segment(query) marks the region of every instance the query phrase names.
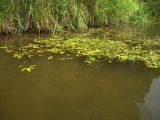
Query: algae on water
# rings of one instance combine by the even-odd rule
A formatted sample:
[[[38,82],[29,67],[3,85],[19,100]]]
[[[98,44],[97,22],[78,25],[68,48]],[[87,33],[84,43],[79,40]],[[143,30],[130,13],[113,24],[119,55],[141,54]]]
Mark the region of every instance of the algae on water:
[[[124,34],[122,33],[113,35],[113,31],[105,32],[102,30],[96,29],[98,30],[91,30],[92,32],[78,34],[74,34],[66,36],[59,36],[54,38],[40,39],[34,39],[34,41],[30,44],[19,48],[18,50],[12,51],[12,53],[15,58],[24,60],[29,59],[33,57],[43,56],[47,56],[47,59],[52,61],[57,60],[57,56],[57,55],[61,56],[58,60],[69,60],[77,57],[79,58],[83,58],[84,62],[88,64],[98,61],[117,62],[134,62],[132,63],[140,62],[144,64],[148,67],[155,68],[160,68],[160,38],[156,37],[152,40],[139,32],[136,36],[134,33],[130,33]],[[33,70],[32,67],[33,66],[26,67],[21,71],[29,71]],[[4,49],[8,51],[11,51],[10,49],[5,47]],[[101,35],[98,33],[102,31]],[[103,32],[103,36],[102,38],[102,34]],[[95,36],[93,35],[96,34]],[[141,37],[136,37],[139,36]]]
[[[133,62],[143,62],[147,67],[158,68],[160,67],[160,53],[159,49],[154,48],[159,45],[158,42],[151,41],[147,40],[137,40],[136,42],[131,40],[125,41],[117,41],[94,38],[91,38],[75,37],[70,39],[64,40],[61,38],[35,39],[34,43],[30,44],[19,49],[14,55],[14,57],[19,59],[22,58],[27,57],[40,56],[45,54],[49,55],[48,59],[50,59],[50,60],[54,58],[54,55],[59,54],[64,55],[68,54],[74,57],[79,57],[84,58],[84,62],[91,63],[99,60],[103,60],[113,62],[128,62],[126,61]]]

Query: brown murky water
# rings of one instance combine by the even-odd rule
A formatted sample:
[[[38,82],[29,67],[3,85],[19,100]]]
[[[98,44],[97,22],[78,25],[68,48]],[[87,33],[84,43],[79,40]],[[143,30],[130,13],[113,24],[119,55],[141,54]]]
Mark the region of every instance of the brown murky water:
[[[65,61],[49,61],[44,58],[34,58],[29,61],[32,64],[38,64],[37,68],[32,73],[22,72],[18,69],[19,61],[15,60],[10,54],[1,49],[0,50],[0,120],[160,120],[160,70],[153,70],[146,68],[138,64],[120,63],[108,64],[110,63],[101,62],[87,65],[78,59]],[[18,47],[28,43],[22,41],[27,41],[29,43],[33,35],[26,35],[19,37],[12,36],[8,37],[1,37],[0,44]]]

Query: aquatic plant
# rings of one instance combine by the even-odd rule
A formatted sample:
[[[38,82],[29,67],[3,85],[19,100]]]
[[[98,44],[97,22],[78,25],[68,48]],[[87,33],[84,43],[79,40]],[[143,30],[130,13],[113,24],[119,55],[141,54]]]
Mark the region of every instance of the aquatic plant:
[[[85,62],[89,64],[100,60],[111,62],[140,62],[144,63],[147,67],[158,68],[160,67],[160,52],[158,48],[160,47],[160,42],[157,40],[151,40],[147,38],[139,39],[128,39],[124,40],[123,36],[120,38],[116,40],[112,40],[95,38],[88,37],[84,34],[85,35],[81,34],[80,35],[69,38],[64,40],[63,36],[58,38],[38,39],[34,39],[34,43],[30,44],[27,46],[21,47],[14,55],[15,58],[22,59],[29,58],[37,56],[48,55],[47,59],[51,60],[55,60],[56,59],[55,55],[62,55],[62,57],[58,59],[60,60],[71,59],[76,57],[83,58]]]
[[[28,67],[24,67],[21,65],[20,64],[19,68],[23,68],[21,70],[21,72],[27,71],[25,72],[32,72],[32,70],[34,70],[36,66],[37,65],[29,65]]]
[[[30,61],[33,57],[40,57],[42,56],[50,61],[61,60],[70,60],[76,58],[81,58],[85,63],[90,64],[94,62],[102,61],[111,62],[109,63],[116,62],[125,62],[138,63],[142,63],[148,67],[155,68],[160,68],[160,37],[156,36],[155,36],[151,38],[143,33],[142,32],[138,32],[130,31],[126,32],[121,30],[114,29],[110,29],[108,30],[100,28],[101,29],[91,29],[90,28],[88,32],[77,33],[73,34],[65,33],[62,35],[57,35],[52,38],[48,38],[44,39],[45,38],[34,39],[30,44],[20,47],[18,50],[13,48],[12,46],[5,46],[0,47],[0,48],[5,50],[7,52],[11,52],[8,54],[12,54],[22,65],[21,70],[30,72],[34,69],[32,65],[30,70],[30,64],[26,61]]]

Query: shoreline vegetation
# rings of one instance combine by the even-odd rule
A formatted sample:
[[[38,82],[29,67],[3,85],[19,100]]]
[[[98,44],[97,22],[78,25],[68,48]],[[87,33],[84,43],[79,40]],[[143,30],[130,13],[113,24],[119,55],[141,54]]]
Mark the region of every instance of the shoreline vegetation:
[[[88,28],[107,27],[105,26],[118,25],[129,24],[144,25],[152,23],[156,23],[158,19],[160,8],[159,10],[160,3],[156,0],[0,0],[0,33],[21,33],[30,31],[34,32],[49,31],[54,33],[63,31],[64,30],[73,31],[82,30]]]

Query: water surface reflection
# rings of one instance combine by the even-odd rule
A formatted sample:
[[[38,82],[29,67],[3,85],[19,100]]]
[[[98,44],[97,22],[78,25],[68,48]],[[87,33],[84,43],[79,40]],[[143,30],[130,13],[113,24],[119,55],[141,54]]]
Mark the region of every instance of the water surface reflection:
[[[149,92],[145,95],[144,99],[144,103],[139,103],[138,106],[139,106],[142,119],[143,120],[160,120],[160,77],[155,79],[152,82]]]

